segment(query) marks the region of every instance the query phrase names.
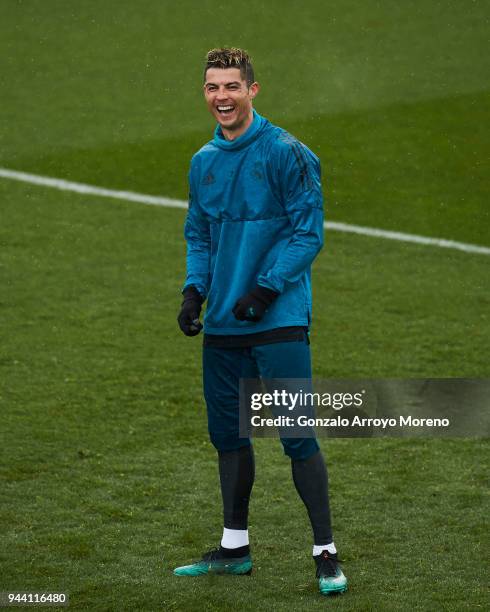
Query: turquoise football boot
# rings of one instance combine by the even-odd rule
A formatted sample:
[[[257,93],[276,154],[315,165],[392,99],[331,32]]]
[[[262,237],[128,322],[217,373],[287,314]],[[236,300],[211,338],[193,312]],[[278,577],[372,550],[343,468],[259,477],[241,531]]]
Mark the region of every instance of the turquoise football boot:
[[[178,576],[191,576],[193,577],[208,574],[221,574],[244,575],[250,575],[252,571],[252,562],[250,554],[239,558],[232,558],[224,557],[219,549],[214,549],[204,554],[201,560],[189,565],[179,567],[175,569],[173,573]]]
[[[327,595],[341,593],[347,591],[347,580],[339,566],[340,561],[335,554],[330,553],[325,549],[321,554],[313,557],[317,566],[316,575],[319,585],[319,589],[322,595]]]

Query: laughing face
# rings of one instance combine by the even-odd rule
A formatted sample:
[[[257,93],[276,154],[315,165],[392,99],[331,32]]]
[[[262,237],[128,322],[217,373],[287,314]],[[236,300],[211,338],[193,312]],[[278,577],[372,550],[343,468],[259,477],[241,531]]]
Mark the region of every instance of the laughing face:
[[[209,68],[206,73],[204,88],[204,94],[209,109],[220,125],[225,138],[229,140],[234,140],[244,133],[253,120],[252,101],[259,91],[259,83],[254,83],[248,86],[246,80],[242,79],[239,68]]]

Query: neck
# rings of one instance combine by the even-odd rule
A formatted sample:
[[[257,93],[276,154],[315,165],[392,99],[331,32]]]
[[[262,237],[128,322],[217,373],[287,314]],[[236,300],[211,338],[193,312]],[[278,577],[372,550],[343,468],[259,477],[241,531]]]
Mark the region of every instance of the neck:
[[[251,109],[246,119],[237,129],[231,130],[227,129],[222,126],[221,127],[222,132],[226,140],[232,141],[236,139],[242,135],[249,128],[253,121],[253,110]]]

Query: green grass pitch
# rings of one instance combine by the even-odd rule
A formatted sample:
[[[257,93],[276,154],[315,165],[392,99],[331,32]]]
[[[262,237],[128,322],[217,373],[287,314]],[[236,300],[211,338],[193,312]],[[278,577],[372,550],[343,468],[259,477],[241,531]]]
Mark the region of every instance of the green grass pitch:
[[[74,610],[349,610],[476,610],[488,607],[485,579],[488,442],[482,439],[335,439],[321,442],[329,465],[335,538],[349,579],[348,594],[326,601],[316,592],[308,519],[291,481],[289,463],[276,440],[256,441],[257,478],[252,497],[250,527],[255,565],[253,576],[181,580],[170,570],[218,543],[222,525],[215,453],[208,441],[200,378],[200,340],[182,337],[175,323],[184,271],[183,211],[80,195],[0,179],[0,590],[68,591]],[[484,132],[489,107],[485,3],[441,1],[397,3],[386,0],[286,2],[104,2],[18,1],[3,2],[0,30],[1,84],[0,167],[104,186],[185,199],[187,167],[192,153],[210,137],[213,124],[201,99],[201,61],[208,48],[227,43],[249,49],[262,87],[256,110],[295,134],[321,157],[328,219],[488,246],[488,138]],[[317,377],[489,377],[488,256],[331,232],[313,270],[314,295],[313,358]]]

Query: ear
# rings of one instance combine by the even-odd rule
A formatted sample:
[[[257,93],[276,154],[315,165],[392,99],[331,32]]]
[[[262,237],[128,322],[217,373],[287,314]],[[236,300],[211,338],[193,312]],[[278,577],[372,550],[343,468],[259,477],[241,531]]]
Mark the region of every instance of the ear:
[[[260,86],[258,82],[255,82],[251,84],[249,88],[249,97],[252,99],[256,97],[260,90]]]

